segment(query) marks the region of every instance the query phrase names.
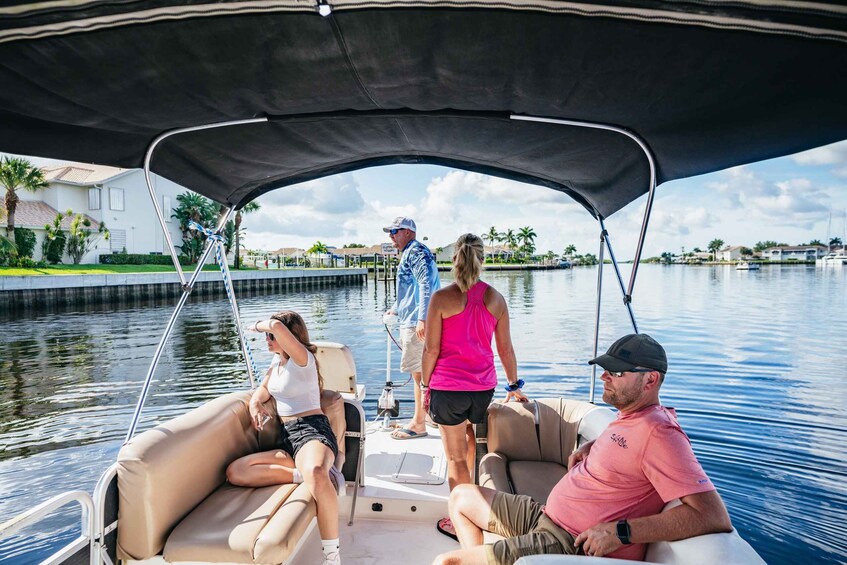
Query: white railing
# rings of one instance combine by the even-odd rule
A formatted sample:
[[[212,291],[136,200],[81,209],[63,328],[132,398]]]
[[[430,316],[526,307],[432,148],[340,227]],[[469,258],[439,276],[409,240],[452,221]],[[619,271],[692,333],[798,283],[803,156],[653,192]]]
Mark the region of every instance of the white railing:
[[[91,549],[94,536],[94,506],[91,496],[83,491],[76,490],[63,493],[52,498],[0,525],[0,539],[11,536],[27,526],[38,522],[45,517],[72,502],[79,502],[81,509],[81,535],[60,549],[42,562],[42,565],[59,564],[75,554],[83,548],[88,547],[91,565],[95,565],[97,561],[95,554]]]

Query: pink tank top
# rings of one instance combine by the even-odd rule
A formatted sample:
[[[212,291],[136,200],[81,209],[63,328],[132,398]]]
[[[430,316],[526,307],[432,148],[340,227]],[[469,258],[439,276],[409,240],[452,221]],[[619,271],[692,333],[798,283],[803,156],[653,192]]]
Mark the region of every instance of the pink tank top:
[[[429,385],[433,389],[451,391],[481,391],[496,388],[497,378],[493,360],[492,339],[497,320],[488,310],[484,302],[484,296],[489,284],[479,281],[467,291],[467,302],[463,312],[442,320],[442,328],[440,352]]]

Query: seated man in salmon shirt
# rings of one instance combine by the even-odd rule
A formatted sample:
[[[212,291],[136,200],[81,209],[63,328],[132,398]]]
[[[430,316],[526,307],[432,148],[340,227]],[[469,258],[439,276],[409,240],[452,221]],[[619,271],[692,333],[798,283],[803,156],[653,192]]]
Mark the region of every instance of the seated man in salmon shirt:
[[[722,500],[695,457],[688,438],[680,427],[673,411],[660,405],[659,390],[667,370],[667,356],[662,346],[646,334],[631,334],[618,339],[606,353],[588,362],[603,367],[604,401],[618,409],[618,416],[597,439],[582,446],[568,458],[569,471],[551,491],[545,507],[526,496],[509,494],[470,484],[457,486],[450,495],[449,509],[462,549],[437,556],[435,564],[512,564],[522,556],[538,554],[580,554],[637,560],[643,560],[647,543],[676,540],[710,533],[731,531],[732,525]],[[507,538],[483,546],[483,530],[492,531]],[[679,498],[682,504],[661,513],[666,502]]]

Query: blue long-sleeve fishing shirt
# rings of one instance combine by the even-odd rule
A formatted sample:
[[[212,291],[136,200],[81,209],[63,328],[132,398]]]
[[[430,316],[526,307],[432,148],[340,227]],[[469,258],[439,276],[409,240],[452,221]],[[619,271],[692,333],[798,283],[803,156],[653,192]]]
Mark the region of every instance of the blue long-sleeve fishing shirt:
[[[397,269],[397,298],[392,309],[396,312],[401,328],[416,327],[418,320],[425,320],[427,311],[432,294],[440,288],[440,281],[434,255],[425,245],[416,240],[411,240],[404,249]]]

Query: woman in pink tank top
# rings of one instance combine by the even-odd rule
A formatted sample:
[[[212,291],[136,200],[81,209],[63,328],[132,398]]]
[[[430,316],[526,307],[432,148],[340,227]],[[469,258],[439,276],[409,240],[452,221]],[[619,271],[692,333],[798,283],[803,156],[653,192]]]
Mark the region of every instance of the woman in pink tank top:
[[[424,404],[434,422],[439,425],[445,452],[448,458],[448,480],[451,491],[456,485],[470,483],[475,457],[475,439],[472,424],[483,422],[497,384],[492,345],[493,336],[509,384],[515,389],[508,392],[506,400],[527,401],[518,387],[517,364],[511,340],[508,309],[504,298],[498,291],[479,279],[484,259],[483,241],[474,234],[464,234],[456,241],[452,269],[455,282],[434,293],[428,309],[421,384],[425,399]],[[438,530],[454,538],[452,525],[446,517],[438,522]]]

